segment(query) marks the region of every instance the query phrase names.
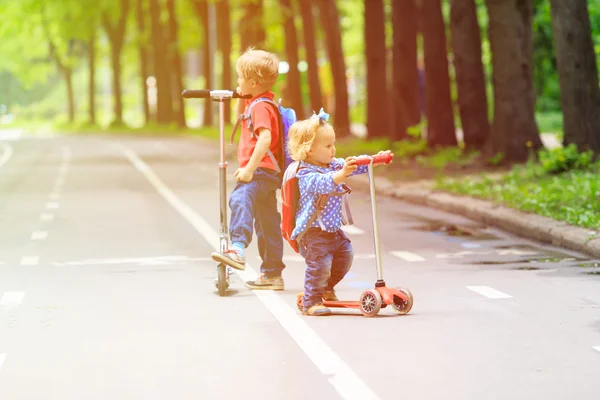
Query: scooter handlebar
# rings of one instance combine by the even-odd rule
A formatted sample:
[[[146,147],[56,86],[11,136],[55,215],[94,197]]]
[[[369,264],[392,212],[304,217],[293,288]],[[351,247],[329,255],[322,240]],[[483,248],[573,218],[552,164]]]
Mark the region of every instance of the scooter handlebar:
[[[252,95],[241,95],[236,91],[228,91],[206,90],[185,90],[181,93],[183,98],[210,98],[218,94],[221,94],[225,92],[229,92],[232,94],[226,97],[235,98],[239,98],[250,99]]]
[[[393,157],[392,154],[388,153],[387,154],[368,156],[361,156],[356,158],[356,165],[360,166],[362,165],[366,165],[370,164],[372,158],[374,164],[388,164],[392,161]]]

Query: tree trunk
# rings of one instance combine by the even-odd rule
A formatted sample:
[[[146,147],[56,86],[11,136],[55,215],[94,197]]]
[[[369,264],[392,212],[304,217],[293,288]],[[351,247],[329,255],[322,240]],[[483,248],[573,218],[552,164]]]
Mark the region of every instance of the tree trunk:
[[[582,0],[551,0],[552,26],[558,66],[562,110],[564,117],[564,145],[574,143],[580,151],[590,149],[600,154],[600,90],[598,86],[598,74],[587,4]]]
[[[346,67],[342,47],[340,24],[340,17],[334,0],[320,0],[318,2],[322,26],[324,30],[327,49],[332,72],[335,98],[335,107],[332,113],[334,117],[333,121],[337,136],[341,137],[350,135],[348,92],[346,76]]]
[[[217,28],[218,32],[217,37],[217,44],[221,53],[222,63],[222,88],[228,90],[234,88],[232,82],[232,69],[230,59],[232,43],[231,42],[231,34],[230,11],[228,0],[220,0],[217,4]],[[231,123],[231,110],[230,103],[227,102],[224,115],[226,123]]]
[[[88,41],[88,56],[89,82],[88,86],[89,112],[89,125],[95,125],[96,123],[95,92],[96,92],[95,83],[95,57],[96,52],[95,45],[96,37],[93,29],[91,35]]]
[[[113,72],[112,81],[112,88],[114,103],[113,102],[114,110],[113,108],[114,118],[112,124],[117,125],[123,125],[123,117],[122,119],[123,112],[121,90],[121,62],[120,57],[121,51],[117,46],[113,45],[111,48],[111,53],[110,58],[111,68]]]
[[[524,57],[521,44],[518,35],[518,31],[521,24],[515,1],[497,0],[486,0],[489,18],[489,38],[492,55],[494,98],[494,119],[486,151],[491,154],[502,153],[506,161],[526,161],[531,150],[536,150],[542,146],[536,122],[532,110],[527,84],[524,78],[522,66]]]
[[[165,41],[163,35],[163,28],[160,21],[161,10],[159,0],[150,0],[151,34],[152,38],[154,67],[154,72],[156,80],[157,98],[156,119],[158,124],[167,124],[171,122],[172,118],[172,93],[167,64],[165,59],[166,49]]]
[[[292,108],[296,111],[298,118],[304,118],[305,112],[302,97],[300,79],[300,74],[298,68],[299,59],[298,52],[298,44],[296,28],[294,22],[294,13],[290,0],[280,0],[284,20],[283,29],[283,34],[285,38],[285,50],[287,59],[289,66],[289,71],[286,81],[287,97]],[[285,103],[285,96],[283,98]]]
[[[169,29],[169,44],[167,53],[172,66],[171,73],[174,102],[173,109],[175,120],[179,128],[185,128],[186,126],[184,102],[181,94],[183,91],[182,64],[181,58],[178,46],[178,25],[176,20],[175,7],[175,0],[167,0],[168,21]],[[205,102],[210,104],[210,101]]]
[[[63,67],[62,70],[63,77],[65,81],[66,85],[67,96],[68,114],[69,121],[71,124],[74,123],[75,117],[75,109],[73,89],[72,78],[72,69]]]
[[[419,13],[422,26],[425,69],[425,88],[427,125],[427,141],[430,147],[441,146],[453,146],[457,145],[451,96],[450,92],[449,67],[446,44],[445,26],[442,13],[440,0],[422,0]]]
[[[113,27],[107,13],[103,13],[103,24],[110,42],[111,48],[110,55],[113,74],[112,86],[114,102],[114,110],[115,118],[112,124],[123,125],[123,112],[121,86],[121,52],[125,36],[127,16],[129,9],[129,0],[121,0],[121,11],[117,26]]]
[[[518,36],[520,43],[523,59],[521,67],[523,76],[525,80],[527,95],[530,105],[531,111],[535,114],[535,108],[536,98],[534,86],[533,50],[533,0],[516,0],[516,5],[519,17],[519,25]]]
[[[212,89],[212,69],[211,60],[210,37],[208,10],[208,0],[193,0],[195,7],[196,14],[199,20],[199,23],[202,28],[204,43],[202,49],[202,60],[206,89]],[[211,100],[204,102],[204,111],[203,126],[212,126],[213,122],[213,117],[212,113],[213,109]]]
[[[136,0],[136,16],[139,38],[140,36],[139,48],[140,66],[140,84],[143,102],[144,124],[147,124],[150,120],[150,115],[147,85],[146,81],[149,75],[148,70],[148,54],[145,33],[145,16],[143,0]]]
[[[315,40],[314,12],[311,0],[299,0],[300,9],[302,18],[304,43],[308,67],[308,80],[310,101],[311,111],[318,112],[322,106],[321,90],[318,72],[317,55]]]
[[[266,37],[263,18],[263,0],[245,0],[246,4],[243,6],[244,10],[244,14],[239,22],[240,35],[241,39],[241,51],[244,52],[249,47],[262,48]]]
[[[365,36],[365,52],[367,75],[367,118],[366,122],[368,137],[387,137],[389,133],[389,106],[386,73],[385,17],[383,0],[365,0],[365,13],[364,17],[365,25],[364,32]]]
[[[407,138],[407,127],[419,124],[420,116],[418,94],[417,45],[417,20],[418,16],[415,0],[394,0],[392,4],[393,48],[393,70],[391,99],[392,107],[391,117],[392,127],[392,140],[400,140]]]
[[[461,118],[464,142],[467,148],[482,149],[489,136],[488,108],[485,87],[485,79],[482,62],[482,56],[480,30],[477,19],[475,0],[452,0],[451,7],[451,25],[452,41],[458,98],[459,113]]]

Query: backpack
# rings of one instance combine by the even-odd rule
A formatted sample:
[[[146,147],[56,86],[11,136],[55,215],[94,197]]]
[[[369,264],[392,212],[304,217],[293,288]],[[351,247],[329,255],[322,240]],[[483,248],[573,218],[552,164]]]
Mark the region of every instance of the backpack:
[[[344,204],[346,210],[347,220],[342,216],[343,225],[353,224],[347,197],[351,190],[346,184],[342,184],[344,189],[343,192],[335,192],[327,194],[321,194],[316,198],[315,211],[310,217],[306,225],[306,229],[298,234],[295,239],[290,238],[296,226],[296,215],[300,198],[300,193],[297,174],[301,168],[299,161],[293,161],[287,168],[283,176],[281,191],[282,203],[282,210],[281,214],[282,218],[281,227],[282,236],[290,245],[295,252],[299,254],[299,249],[298,244],[308,229],[317,218],[323,230],[324,225],[319,215],[325,207],[330,196],[343,196]]]
[[[283,155],[282,159],[278,161],[269,148],[267,154],[277,168],[277,173],[281,173],[286,170],[289,165],[293,162],[287,148],[289,127],[298,120],[295,111],[291,108],[287,108],[266,97],[262,97],[254,100],[249,106],[247,114],[241,114],[233,129],[230,144],[233,144],[235,134],[243,121],[247,121],[248,127],[253,137],[257,140],[257,136],[254,132],[251,116],[253,107],[260,102],[264,102],[271,105],[276,111],[278,117],[279,129],[280,145],[282,149]],[[281,98],[278,102],[281,103]]]

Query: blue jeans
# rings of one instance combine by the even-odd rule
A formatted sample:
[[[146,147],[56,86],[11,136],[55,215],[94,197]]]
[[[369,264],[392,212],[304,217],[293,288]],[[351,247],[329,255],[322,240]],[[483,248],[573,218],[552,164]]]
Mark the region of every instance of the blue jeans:
[[[341,281],[350,269],[353,261],[353,250],[351,242],[341,229],[333,233],[322,231],[318,229],[309,229],[302,238],[299,248],[301,256],[305,259],[306,265],[303,302],[304,307],[307,308],[317,304],[321,304],[323,295],[326,290],[333,290],[336,285]]]
[[[240,242],[247,248],[252,239],[253,229],[253,222],[257,237],[259,254],[262,260],[261,271],[269,277],[280,277],[285,266],[282,260],[283,254],[283,241],[280,228],[281,218],[277,208],[276,190],[281,188],[281,181],[276,172],[268,169],[259,168],[255,171],[252,181],[245,183],[237,183],[230,196],[229,203],[231,213],[229,233],[231,242]]]

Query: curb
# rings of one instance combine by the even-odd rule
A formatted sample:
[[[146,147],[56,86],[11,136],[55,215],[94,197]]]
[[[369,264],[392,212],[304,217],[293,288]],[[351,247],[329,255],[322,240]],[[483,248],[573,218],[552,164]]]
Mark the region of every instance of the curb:
[[[385,178],[376,177],[376,194],[397,198],[415,204],[422,205],[461,215],[476,221],[503,229],[516,235],[591,255],[600,258],[600,236],[593,236],[599,233],[587,228],[577,227],[546,217],[509,208],[492,202],[464,196],[455,195],[444,192],[427,189],[422,185],[394,183]],[[362,190],[369,190],[368,175],[359,175],[351,178],[352,185]]]

